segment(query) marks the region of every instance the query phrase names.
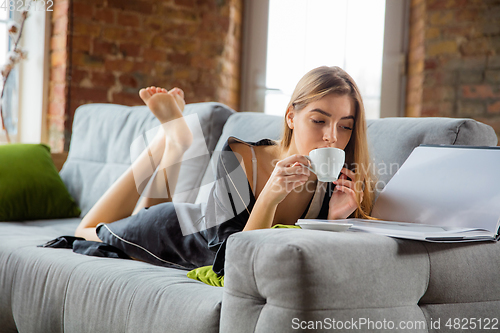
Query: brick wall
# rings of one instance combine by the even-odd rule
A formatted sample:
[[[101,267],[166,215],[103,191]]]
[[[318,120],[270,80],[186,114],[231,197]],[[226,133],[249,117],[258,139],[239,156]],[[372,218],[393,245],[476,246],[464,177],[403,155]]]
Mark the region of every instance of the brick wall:
[[[418,116],[431,117],[436,116],[473,118],[493,126],[500,139],[500,2],[495,0],[412,0],[411,15],[413,21],[410,28],[409,78],[406,111],[407,116]],[[420,81],[414,78],[420,76]]]
[[[50,143],[54,150],[68,149],[73,115],[78,106],[87,103],[114,103],[126,105],[144,105],[138,96],[139,88],[152,85],[168,88],[179,86],[186,92],[186,102],[219,101],[237,109],[239,102],[239,82],[242,0],[71,0],[55,0],[56,6],[61,7],[61,14],[53,17],[51,97],[49,128]],[[66,70],[69,77],[67,81],[60,77]],[[65,130],[64,143],[61,130]]]
[[[53,8],[52,23],[52,33],[50,46],[51,50],[51,56],[49,92],[49,104],[47,117],[49,138],[49,143],[53,152],[61,152],[64,146],[66,111],[66,103],[68,87],[67,75],[68,65],[67,67],[68,51],[68,18],[69,0],[57,0]]]
[[[410,38],[408,57],[408,78],[406,92],[406,116],[417,117],[421,115],[424,74],[424,67],[425,51],[424,47],[425,37],[425,0],[412,0],[410,10]]]

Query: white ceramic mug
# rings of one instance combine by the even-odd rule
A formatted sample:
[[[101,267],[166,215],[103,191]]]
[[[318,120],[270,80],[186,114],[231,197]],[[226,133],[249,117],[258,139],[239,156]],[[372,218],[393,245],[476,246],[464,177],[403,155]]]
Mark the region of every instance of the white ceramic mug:
[[[320,148],[310,151],[309,156],[304,156],[309,159],[311,163],[311,167],[308,167],[309,170],[316,174],[319,181],[326,182],[331,182],[337,180],[345,161],[345,154],[344,150],[336,148],[324,147],[326,148]]]

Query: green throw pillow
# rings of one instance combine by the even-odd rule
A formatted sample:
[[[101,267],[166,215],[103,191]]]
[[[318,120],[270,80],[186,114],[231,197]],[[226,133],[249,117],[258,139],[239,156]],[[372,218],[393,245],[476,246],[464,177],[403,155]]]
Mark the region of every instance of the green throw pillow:
[[[80,216],[80,210],[66,188],[52,160],[49,147],[44,144],[10,144],[8,145],[0,145],[0,221],[12,221],[75,217]]]
[[[202,282],[206,284],[218,287],[224,287],[224,276],[219,276],[213,271],[212,266],[204,266],[194,269],[187,273],[188,277]],[[288,225],[278,224],[274,226],[273,225],[272,229],[281,228],[296,228],[300,229],[300,226],[292,225]]]

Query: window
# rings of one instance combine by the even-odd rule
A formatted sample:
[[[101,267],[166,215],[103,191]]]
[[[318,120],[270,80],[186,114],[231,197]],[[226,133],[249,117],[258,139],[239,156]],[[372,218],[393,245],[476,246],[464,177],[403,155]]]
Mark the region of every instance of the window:
[[[12,142],[34,143],[47,142],[46,119],[46,113],[48,101],[48,77],[50,61],[49,55],[51,10],[42,10],[38,7],[32,6],[29,13],[29,17],[25,21],[22,36],[18,47],[27,52],[27,59],[23,60],[15,66],[10,75],[4,92],[3,105],[5,109],[4,116],[6,124],[9,128],[9,135]],[[0,7],[0,35],[0,54],[1,66],[5,63],[6,55],[9,48],[9,39],[7,31],[7,24],[9,17],[14,17],[19,22],[17,17],[21,15],[21,11],[17,10],[10,13]],[[0,142],[6,142],[5,131],[0,131]]]
[[[265,112],[271,114],[283,115],[294,88],[300,78],[308,71],[321,65],[338,66],[346,70],[358,84],[364,101],[368,118],[374,118],[400,115],[404,88],[404,73],[400,69],[404,63],[405,33],[405,17],[408,6],[408,0],[256,0],[245,4],[245,24],[243,28],[243,53],[241,110]]]
[[[8,43],[9,41],[7,29],[7,24],[9,20],[10,12],[5,10],[0,9],[0,62],[2,65],[4,64],[6,59],[6,55],[9,49],[9,47]]]
[[[9,136],[12,142],[17,142],[17,122],[18,124],[17,112],[18,106],[17,107],[18,70],[17,66],[12,69],[5,87],[2,102],[2,109],[4,117],[5,125],[9,133]],[[12,38],[10,38],[8,31],[8,23],[13,19],[13,13],[5,8],[0,8],[0,63],[2,67],[6,62],[8,53],[11,49]],[[5,131],[1,130],[0,136],[0,141],[6,141]],[[0,89],[2,83],[0,81]],[[1,118],[0,120],[0,125],[1,127]]]
[[[283,115],[296,84],[306,72],[321,65],[338,66],[347,71],[357,83],[364,101],[368,118],[378,118],[380,106],[380,87],[382,71],[382,53],[384,28],[385,0],[363,0],[347,1],[317,0],[312,1],[302,0],[270,0],[268,36],[266,86],[276,90],[268,90],[265,99],[265,113]]]

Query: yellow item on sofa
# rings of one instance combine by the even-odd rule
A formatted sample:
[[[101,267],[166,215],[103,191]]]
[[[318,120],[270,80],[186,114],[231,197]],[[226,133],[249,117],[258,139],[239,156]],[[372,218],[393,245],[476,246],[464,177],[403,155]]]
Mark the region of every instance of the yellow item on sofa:
[[[224,276],[219,276],[212,270],[212,266],[203,266],[192,270],[187,273],[187,276],[192,279],[197,280],[209,285],[219,287],[224,287]],[[296,228],[300,229],[300,227],[295,225],[288,225],[278,224],[274,226],[273,225],[272,229],[279,228]]]

